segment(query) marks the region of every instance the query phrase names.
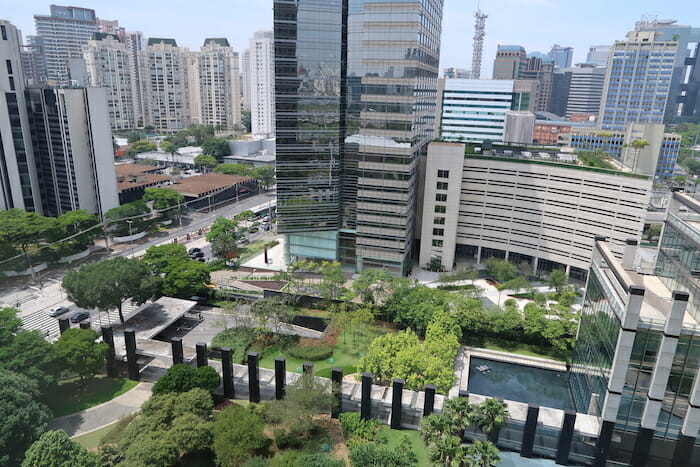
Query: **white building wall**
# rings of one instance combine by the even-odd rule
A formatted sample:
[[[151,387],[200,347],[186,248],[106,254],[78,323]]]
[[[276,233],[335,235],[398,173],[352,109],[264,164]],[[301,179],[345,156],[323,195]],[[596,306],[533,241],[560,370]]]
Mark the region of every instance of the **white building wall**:
[[[251,125],[253,134],[260,137],[269,137],[275,135],[275,111],[274,88],[274,47],[272,31],[257,31],[249,44],[249,58]]]

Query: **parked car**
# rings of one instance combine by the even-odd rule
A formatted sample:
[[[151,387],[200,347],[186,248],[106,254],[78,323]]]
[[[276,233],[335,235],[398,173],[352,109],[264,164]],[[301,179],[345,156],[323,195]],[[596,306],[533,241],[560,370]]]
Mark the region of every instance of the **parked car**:
[[[195,254],[196,253],[202,252],[201,248],[195,247],[188,249],[188,254],[191,255]]]
[[[67,307],[63,306],[58,306],[60,307],[55,307],[50,309],[48,313],[50,317],[56,317],[61,315],[70,311],[71,310]]]
[[[190,255],[193,259],[202,258],[205,256],[204,252],[200,250],[192,253],[190,253]]]
[[[75,313],[70,316],[70,321],[73,323],[78,323],[84,320],[89,318],[90,314],[86,311],[80,311]]]

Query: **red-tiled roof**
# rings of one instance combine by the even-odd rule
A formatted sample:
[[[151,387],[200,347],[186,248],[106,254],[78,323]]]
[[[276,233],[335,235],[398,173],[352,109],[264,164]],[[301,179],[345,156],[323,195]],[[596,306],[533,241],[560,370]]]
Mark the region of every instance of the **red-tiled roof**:
[[[197,198],[210,193],[218,192],[236,185],[254,181],[254,179],[249,177],[230,175],[215,173],[210,173],[202,175],[191,177],[181,179],[169,187],[179,192],[185,196]]]

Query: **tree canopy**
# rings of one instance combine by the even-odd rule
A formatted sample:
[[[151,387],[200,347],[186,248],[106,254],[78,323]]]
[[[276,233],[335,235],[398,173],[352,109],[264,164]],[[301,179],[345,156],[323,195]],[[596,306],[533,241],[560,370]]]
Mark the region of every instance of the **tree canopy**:
[[[144,193],[143,200],[148,201],[153,201],[153,209],[157,211],[167,211],[160,214],[172,218],[179,214],[177,207],[181,205],[184,201],[184,196],[175,190],[170,188],[165,188],[158,187],[154,188],[146,188]]]
[[[238,241],[244,237],[245,233],[245,229],[239,227],[238,222],[224,217],[218,217],[211,225],[210,230],[206,235],[206,240],[211,243],[212,251],[214,255],[226,258],[231,258],[235,257],[238,251]]]
[[[28,246],[36,243],[50,234],[56,227],[56,219],[43,216],[37,213],[14,208],[7,210],[0,210],[0,239],[26,252]]]
[[[217,371],[213,368],[208,366],[196,368],[183,364],[176,364],[171,367],[156,383],[153,387],[153,394],[180,393],[187,392],[193,389],[198,388],[204,389],[209,393],[213,392],[220,385],[220,377]]]
[[[185,246],[181,244],[166,244],[147,248],[143,261],[149,267],[153,274],[162,276],[158,283],[160,294],[173,297],[188,298],[200,292],[210,281],[210,268],[202,262],[192,260],[187,254]]]
[[[54,351],[63,368],[70,374],[75,374],[79,376],[81,381],[93,376],[105,365],[108,349],[108,345],[103,342],[97,342],[98,333],[90,329],[71,328],[65,331],[54,345]]]
[[[215,157],[219,161],[223,160],[223,156],[230,155],[230,148],[227,140],[223,138],[219,138],[209,137],[203,141],[202,146],[202,150],[203,154]]]
[[[147,216],[151,211],[143,200],[137,200],[111,209],[106,212],[104,217],[110,230],[115,234],[120,235],[134,234],[145,230],[149,223]],[[126,221],[131,220],[131,225]]]
[[[214,438],[213,447],[217,464],[222,467],[239,467],[250,457],[265,450],[270,443],[270,439],[263,434],[264,422],[260,416],[243,407],[235,405],[230,405],[216,415],[214,421]]]
[[[193,159],[195,164],[206,168],[211,169],[215,168],[219,164],[216,158],[212,156],[204,154],[200,154]]]
[[[89,452],[79,444],[71,440],[63,430],[52,430],[46,432],[36,441],[32,444],[26,452],[22,467],[100,467],[100,463],[97,456]]]
[[[141,140],[132,142],[128,151],[132,155],[137,154],[145,152],[151,152],[156,150],[157,146],[153,143],[146,140]]]

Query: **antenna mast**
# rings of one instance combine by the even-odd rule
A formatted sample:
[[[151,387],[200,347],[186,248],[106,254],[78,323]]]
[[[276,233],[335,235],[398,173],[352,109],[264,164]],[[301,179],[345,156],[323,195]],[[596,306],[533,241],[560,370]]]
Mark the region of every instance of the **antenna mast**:
[[[471,78],[474,79],[480,79],[481,66],[482,60],[484,39],[485,35],[485,23],[487,15],[480,10],[479,5],[474,15],[476,19],[473,40],[473,50],[472,57]]]

